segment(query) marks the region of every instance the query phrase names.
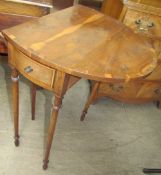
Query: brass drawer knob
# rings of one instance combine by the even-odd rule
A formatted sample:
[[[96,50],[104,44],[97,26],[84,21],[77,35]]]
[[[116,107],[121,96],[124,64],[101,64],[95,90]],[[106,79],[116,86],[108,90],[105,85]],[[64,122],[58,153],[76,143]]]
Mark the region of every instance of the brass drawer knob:
[[[154,23],[150,21],[138,19],[135,21],[135,23],[137,26],[140,32],[141,31],[148,31],[150,27],[151,28],[154,27]]]
[[[155,89],[154,92],[155,94],[160,95],[161,93],[161,91],[159,89]]]
[[[33,71],[33,68],[30,66],[26,66],[28,67],[24,68],[24,72],[27,73],[29,73]]]
[[[139,19],[138,19],[134,22],[138,25],[139,25],[143,22]]]
[[[114,86],[114,85],[110,83],[109,86],[113,91],[118,92],[122,91],[123,90],[123,86]]]
[[[154,23],[152,22],[148,22],[147,25],[149,28],[154,27]]]

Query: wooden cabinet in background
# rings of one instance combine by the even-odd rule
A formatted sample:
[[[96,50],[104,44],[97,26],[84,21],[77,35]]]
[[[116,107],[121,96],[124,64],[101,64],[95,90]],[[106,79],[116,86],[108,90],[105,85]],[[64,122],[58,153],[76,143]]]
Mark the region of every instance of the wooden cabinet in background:
[[[0,34],[2,30],[19,24],[30,20],[39,17],[49,14],[50,10],[52,7],[52,0],[0,0]],[[7,49],[4,43],[4,41],[2,35],[0,35],[0,54],[7,54]]]
[[[131,28],[140,35],[144,35],[152,44],[155,49],[157,54],[158,62],[157,66],[153,72],[148,76],[144,79],[131,82],[123,83],[101,83],[98,89],[94,99],[95,100],[101,97],[107,96],[120,101],[134,103],[140,103],[148,101],[155,101],[159,102],[159,107],[161,107],[160,103],[161,101],[161,0],[123,0],[125,1],[118,0],[112,1],[114,0],[105,0],[102,7],[102,12],[115,18],[119,20]]]
[[[72,6],[73,6],[74,0],[53,0],[53,4],[55,8],[59,10],[62,9]]]

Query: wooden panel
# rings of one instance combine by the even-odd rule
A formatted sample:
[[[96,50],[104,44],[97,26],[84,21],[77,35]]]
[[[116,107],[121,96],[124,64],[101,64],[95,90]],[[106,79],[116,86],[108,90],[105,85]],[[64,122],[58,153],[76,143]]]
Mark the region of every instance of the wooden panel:
[[[129,97],[135,97],[137,93],[141,87],[142,86],[141,84],[137,84],[137,85],[134,83],[123,83],[125,84],[119,83],[101,83],[99,89],[99,93],[107,94],[108,95],[120,97],[124,96],[128,98]]]
[[[34,16],[41,16],[45,15],[49,13],[49,9],[48,7],[44,7],[32,5],[21,3],[12,2],[11,0],[11,2],[7,1],[3,1],[1,0],[0,3],[0,12],[7,13],[17,14],[21,15]]]
[[[148,98],[151,99],[149,98],[157,99],[161,97],[161,83],[147,83],[145,81],[139,90],[136,95],[136,98],[146,98],[144,99]]]
[[[154,40],[153,42],[153,46],[155,49],[157,55],[158,61],[158,63],[161,63],[161,40]]]
[[[152,73],[147,77],[146,76],[145,81],[147,80],[150,81],[159,81],[161,84],[161,63],[157,63],[159,64],[157,66]]]
[[[155,37],[156,36],[161,37],[161,17],[160,17],[153,15],[149,15],[146,13],[140,12],[133,10],[128,10],[124,19],[123,23],[125,24],[131,28],[135,31],[137,32],[141,32],[145,34],[151,35]],[[152,28],[147,26],[151,24],[153,24]],[[140,24],[136,24],[139,23],[138,19],[139,21],[140,19]]]
[[[2,39],[0,35],[0,53],[2,54],[6,54],[7,52],[7,48],[4,43],[3,38]]]
[[[105,96],[109,96],[114,98],[117,99],[121,99],[124,101],[132,100],[135,101],[140,100],[140,101],[144,99],[146,102],[146,100],[150,100],[154,99],[155,100],[160,98],[161,96],[161,83],[142,82],[137,81],[137,83],[135,82],[123,83],[125,84],[120,83],[116,83],[114,84],[110,83],[106,84],[107,83],[101,83],[100,87],[99,88],[99,94],[104,94]]]
[[[26,22],[32,19],[36,19],[36,17],[32,17],[26,16],[16,15],[8,14],[0,13],[0,31],[2,31],[4,29],[15,26],[16,25],[20,24],[24,22]]]
[[[73,6],[74,0],[54,0],[53,3],[54,6],[58,9],[63,9],[68,7]]]
[[[123,8],[123,3],[119,0],[115,0],[115,4],[113,1],[114,0],[104,0],[102,7],[102,10],[101,11],[105,14],[113,17],[117,19],[119,18]]]
[[[159,8],[161,8],[161,1],[159,0],[130,0],[137,3],[141,3],[146,5],[153,6]]]
[[[52,0],[4,0],[2,1],[6,1],[10,2],[8,1],[16,3],[28,4],[38,6],[47,7],[52,8],[52,4],[53,4]]]
[[[35,83],[39,85],[48,89],[52,89],[53,85],[54,78],[55,72],[55,70],[49,68],[36,62],[32,60],[21,52],[17,51],[19,50],[14,49],[13,53],[13,57],[15,57],[15,65],[18,70],[26,77],[32,81],[34,80],[34,84]],[[28,66],[32,66],[30,67],[34,70],[32,72],[26,73],[25,70]]]

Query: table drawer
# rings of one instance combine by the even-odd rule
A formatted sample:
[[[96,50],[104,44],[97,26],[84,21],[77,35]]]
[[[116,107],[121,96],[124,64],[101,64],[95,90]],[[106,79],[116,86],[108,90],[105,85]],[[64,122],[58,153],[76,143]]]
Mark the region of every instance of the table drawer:
[[[137,32],[141,32],[146,34],[154,36],[161,37],[161,17],[153,15],[151,15],[147,13],[145,13],[138,11],[130,9],[128,9],[126,13],[125,17],[123,21],[123,23],[130,27],[135,31]]]
[[[17,51],[19,50],[14,49],[13,56],[15,59],[15,63],[14,63],[16,67],[21,73],[22,74],[33,82],[45,88],[50,89],[52,88],[54,80],[55,72],[55,70],[41,64],[37,62],[32,60],[21,52]]]

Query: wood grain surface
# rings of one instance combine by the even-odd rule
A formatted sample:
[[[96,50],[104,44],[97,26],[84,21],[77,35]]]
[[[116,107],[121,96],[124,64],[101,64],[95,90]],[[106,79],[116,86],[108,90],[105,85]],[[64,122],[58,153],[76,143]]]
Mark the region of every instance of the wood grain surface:
[[[3,35],[14,45],[34,60],[52,68],[60,70],[75,76],[102,81],[129,81],[146,75],[152,72],[155,67],[157,62],[154,49],[152,47],[144,38],[136,34],[130,29],[121,23],[94,10],[80,5],[75,6],[56,13],[48,15],[39,19],[34,20],[3,31]]]
[[[17,3],[28,4],[38,6],[48,7],[52,8],[52,0],[0,0],[3,1],[12,2]]]

